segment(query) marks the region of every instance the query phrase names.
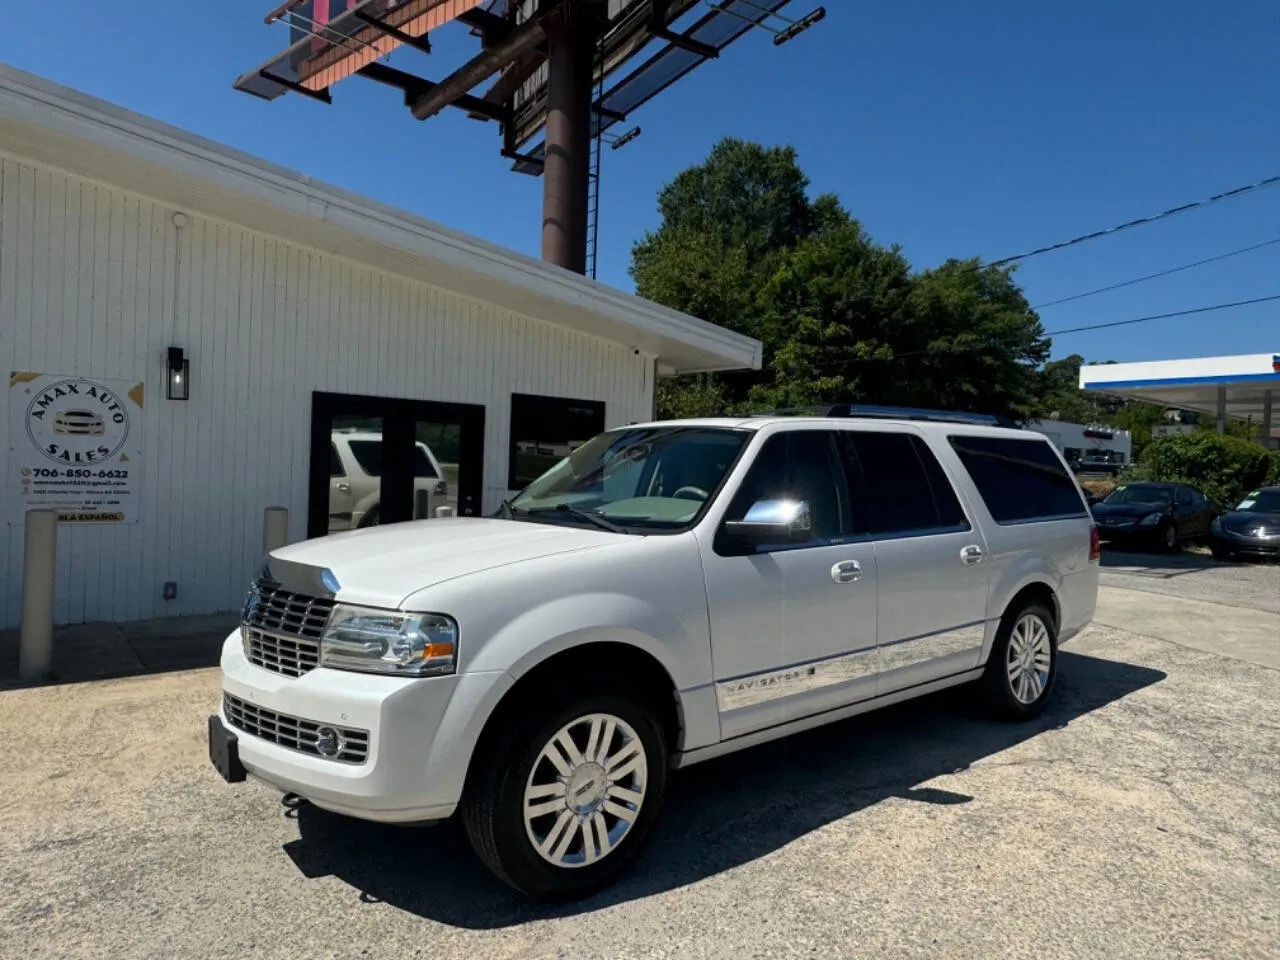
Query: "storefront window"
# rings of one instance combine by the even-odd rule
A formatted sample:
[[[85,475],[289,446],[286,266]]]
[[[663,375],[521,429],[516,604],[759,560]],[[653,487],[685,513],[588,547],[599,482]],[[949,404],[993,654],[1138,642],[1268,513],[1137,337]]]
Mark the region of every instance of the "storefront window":
[[[605,406],[604,402],[521,394],[512,394],[512,401],[509,485],[510,490],[521,490],[581,445],[605,429]]]

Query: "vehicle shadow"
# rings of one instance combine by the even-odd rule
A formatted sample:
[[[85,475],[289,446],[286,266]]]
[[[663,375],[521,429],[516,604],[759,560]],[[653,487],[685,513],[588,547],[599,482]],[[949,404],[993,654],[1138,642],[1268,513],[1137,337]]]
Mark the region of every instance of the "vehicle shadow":
[[[684,886],[767,855],[811,831],[891,797],[944,805],[968,803],[972,796],[919,785],[954,772],[1121,699],[1166,677],[1161,671],[1063,651],[1058,694],[1040,719],[1023,725],[980,719],[967,708],[961,691],[948,691],[701,764],[673,775],[663,815],[647,850],[616,884],[585,900],[550,906],[528,900],[498,882],[478,863],[460,826],[453,822],[418,830],[350,820],[306,805],[286,815],[297,816],[300,836],[283,847],[305,877],[335,876],[357,889],[362,902],[380,902],[437,922],[472,929],[502,928],[535,920],[586,913]]]
[[[1101,567],[1105,571],[1168,579],[1203,570],[1240,566],[1238,562],[1214,559],[1210,554],[1185,551],[1176,553],[1154,553],[1133,549],[1107,547],[1101,554]]]

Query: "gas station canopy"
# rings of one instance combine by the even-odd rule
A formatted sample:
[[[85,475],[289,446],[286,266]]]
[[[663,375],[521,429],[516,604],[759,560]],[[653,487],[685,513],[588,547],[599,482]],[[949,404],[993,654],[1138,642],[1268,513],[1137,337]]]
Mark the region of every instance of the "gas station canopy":
[[[1273,415],[1274,401],[1280,398],[1280,353],[1089,365],[1080,369],[1080,389],[1204,413],[1215,417],[1221,432],[1228,417],[1261,423],[1264,436],[1276,437]]]

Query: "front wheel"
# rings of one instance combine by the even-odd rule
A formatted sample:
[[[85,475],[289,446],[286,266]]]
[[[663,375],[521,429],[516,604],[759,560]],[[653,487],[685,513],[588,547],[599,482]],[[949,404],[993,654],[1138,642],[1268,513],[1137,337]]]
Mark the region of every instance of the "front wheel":
[[[1056,682],[1058,656],[1056,623],[1053,615],[1042,603],[1029,603],[1007,614],[996,636],[984,675],[980,682],[985,704],[992,713],[1014,720],[1029,719],[1039,714],[1047,703]]]
[[[493,755],[483,758],[463,800],[462,819],[472,845],[485,865],[503,881],[531,896],[553,899],[581,896],[610,882],[637,856],[653,826],[665,791],[668,758],[664,732],[656,711],[641,697],[623,692],[582,696],[563,693],[539,710],[543,720],[487,741]],[[524,710],[509,713],[515,728]]]

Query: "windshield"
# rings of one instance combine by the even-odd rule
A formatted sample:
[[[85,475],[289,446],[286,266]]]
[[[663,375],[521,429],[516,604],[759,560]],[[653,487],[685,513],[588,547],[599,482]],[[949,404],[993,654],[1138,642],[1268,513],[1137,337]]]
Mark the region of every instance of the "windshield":
[[[1144,504],[1158,506],[1163,506],[1171,503],[1172,492],[1169,488],[1136,486],[1121,486],[1108,495],[1103,502],[1107,504]]]
[[[1280,513],[1280,490],[1263,490],[1253,492],[1236,506],[1235,510],[1245,512],[1270,513]]]
[[[581,522],[574,512],[586,512],[623,529],[649,532],[682,528],[694,522],[720,485],[751,435],[745,431],[696,427],[646,427],[605,432],[587,442],[533,482],[511,502],[511,512],[518,518],[546,514],[545,519]]]

